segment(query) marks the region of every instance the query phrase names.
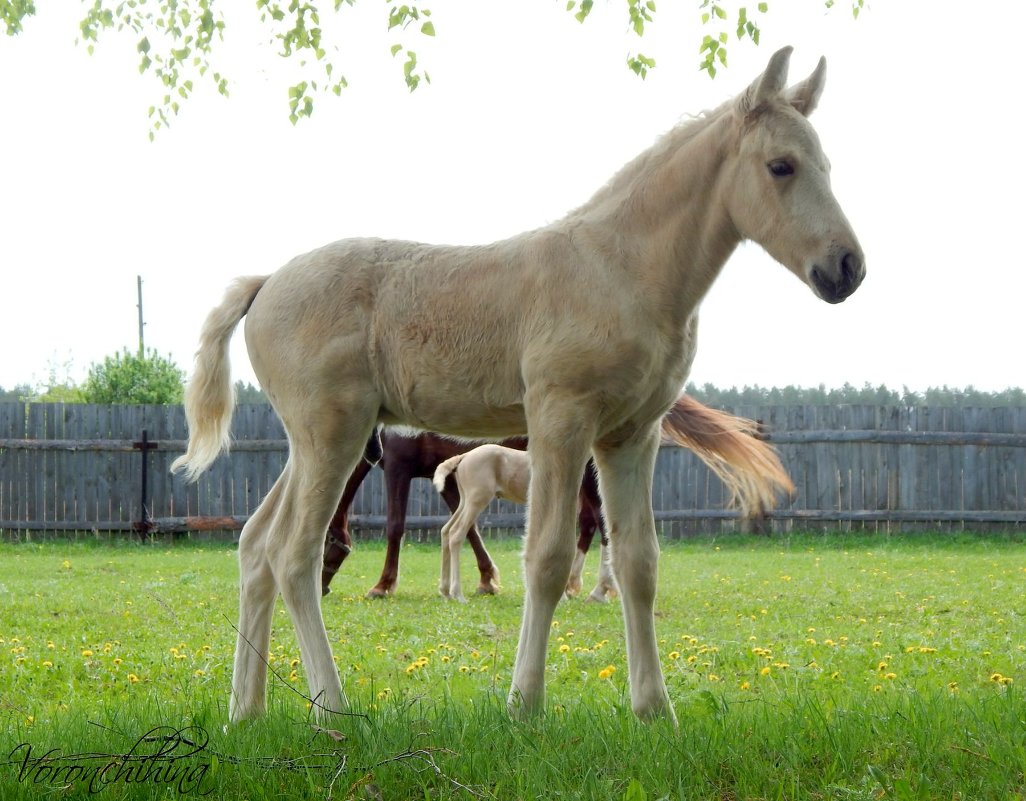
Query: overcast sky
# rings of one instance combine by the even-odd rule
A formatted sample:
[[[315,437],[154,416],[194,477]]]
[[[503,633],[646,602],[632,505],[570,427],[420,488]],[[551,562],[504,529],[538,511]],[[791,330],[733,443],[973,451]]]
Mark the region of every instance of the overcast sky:
[[[318,97],[314,118],[294,127],[287,121],[286,76],[248,6],[235,5],[218,68],[233,80],[229,101],[203,86],[171,127],[149,143],[146,110],[162,93],[151,77],[138,75],[134,38],[108,35],[91,58],[75,41],[80,4],[44,2],[21,36],[0,40],[0,291],[3,325],[0,387],[43,380],[51,364],[80,381],[91,363],[137,342],[136,274],[144,278],[145,342],[189,369],[202,320],[235,275],[269,273],[298,253],[349,236],[380,236],[449,243],[484,243],[548,223],[586,200],[611,174],[683,117],[712,107],[746,87],[778,46],[793,44],[792,81],[806,77],[822,54],[829,62],[825,94],[813,119],[833,166],[833,188],[865,248],[868,274],[862,288],[841,306],[827,306],[754,244],[739,248],[705,301],[692,381],[723,386],[867,383],[918,389],[945,384],[993,390],[1026,385],[1026,362],[1021,353],[1026,276],[1020,233],[1025,217],[1021,111],[1025,57],[1017,28],[1022,6],[1009,0],[981,5],[923,0],[877,0],[854,22],[843,0],[829,14],[816,2],[771,5],[759,47],[733,42],[729,67],[712,80],[696,70],[702,33],[695,2],[663,2],[644,40],[628,34],[622,1],[599,2],[583,27],[564,11],[563,0],[530,0],[516,4],[452,0],[433,3],[436,39],[409,37],[433,83],[410,95],[388,48],[398,37],[384,30],[388,4],[366,1],[342,12],[349,28],[336,61],[351,83],[341,98]],[[659,62],[644,82],[623,66],[628,50],[640,50]],[[240,330],[232,349],[234,375],[253,381]]]

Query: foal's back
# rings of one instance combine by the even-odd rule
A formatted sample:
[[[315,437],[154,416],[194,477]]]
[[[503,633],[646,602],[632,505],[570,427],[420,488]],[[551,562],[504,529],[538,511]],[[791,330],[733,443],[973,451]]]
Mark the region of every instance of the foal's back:
[[[485,444],[467,453],[458,465],[455,474],[461,497],[466,498],[468,503],[487,503],[494,497],[517,503],[525,503],[530,479],[529,454],[524,451],[516,450],[495,444]]]

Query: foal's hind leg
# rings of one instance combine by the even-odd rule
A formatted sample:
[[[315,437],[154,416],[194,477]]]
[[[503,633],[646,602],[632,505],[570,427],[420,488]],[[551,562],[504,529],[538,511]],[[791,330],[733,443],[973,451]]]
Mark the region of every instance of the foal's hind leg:
[[[234,722],[265,712],[267,669],[266,658],[269,648],[271,621],[277,588],[266,553],[267,531],[277,511],[289,470],[287,466],[261,504],[245,525],[240,538],[238,554],[240,569],[240,610],[230,703],[230,720]]]
[[[296,630],[315,713],[320,718],[333,711],[343,711],[347,705],[332,655],[320,608],[320,573],[325,529],[341,496],[344,482],[356,463],[374,422],[373,412],[354,405],[334,414],[323,411],[295,419],[313,421],[308,426],[287,421],[292,449],[289,470],[277,511],[267,537],[267,558]]]
[[[654,605],[659,551],[651,502],[652,475],[659,443],[658,426],[653,425],[638,433],[634,439],[614,447],[596,447],[596,461],[599,467],[602,497],[613,555],[613,567],[621,594],[625,622],[632,709],[641,717],[665,716],[675,720],[660,666],[654,619]]]
[[[480,491],[468,490],[462,486],[460,487],[461,499],[459,507],[451,519],[447,536],[443,541],[443,563],[448,555],[449,581],[447,597],[462,603],[466,603],[466,599],[462,591],[460,565],[460,554],[463,543],[466,539],[469,531],[473,528],[478,517],[492,499],[492,494]]]
[[[484,545],[475,523],[467,534],[467,540],[473,549],[477,562],[480,578],[475,594],[496,594],[500,586],[500,577],[499,570]],[[454,515],[460,504],[460,494],[454,487],[455,481],[447,481],[441,494],[450,510]]]

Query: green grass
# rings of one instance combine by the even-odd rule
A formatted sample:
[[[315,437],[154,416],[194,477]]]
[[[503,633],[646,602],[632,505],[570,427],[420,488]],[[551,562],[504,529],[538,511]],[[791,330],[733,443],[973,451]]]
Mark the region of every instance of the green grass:
[[[0,733],[0,799],[84,797],[95,789],[100,798],[166,798],[209,791],[216,798],[490,799],[579,798],[610,799],[1022,799],[1026,790],[1026,548],[1015,539],[918,535],[908,539],[810,535],[768,540],[735,537],[665,545],[656,618],[666,677],[681,725],[641,724],[630,712],[619,606],[565,602],[557,609],[549,660],[547,714],[535,721],[512,723],[503,709],[514,657],[521,602],[517,540],[490,543],[505,580],[501,595],[456,606],[436,597],[438,554],[434,546],[406,546],[399,594],[386,602],[362,599],[381,569],[381,543],[360,544],[323,604],[331,642],[355,714],[321,731],[310,721],[303,668],[291,625],[281,604],[275,614],[268,718],[225,728],[236,619],[237,568],[232,547],[207,544],[144,545],[53,542],[0,546]],[[104,766],[111,755],[148,754],[175,746],[165,735],[183,728],[199,751],[179,742],[172,760],[117,764],[93,788],[71,766]],[[473,588],[472,558],[464,556],[465,592]],[[51,748],[64,761],[32,762]],[[156,740],[136,743],[157,726]]]

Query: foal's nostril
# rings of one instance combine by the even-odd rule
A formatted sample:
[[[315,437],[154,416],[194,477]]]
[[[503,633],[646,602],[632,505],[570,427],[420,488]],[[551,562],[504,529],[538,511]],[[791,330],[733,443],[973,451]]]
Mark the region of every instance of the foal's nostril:
[[[841,263],[842,282],[846,284],[851,284],[856,282],[858,277],[858,259],[850,250],[844,254]]]

